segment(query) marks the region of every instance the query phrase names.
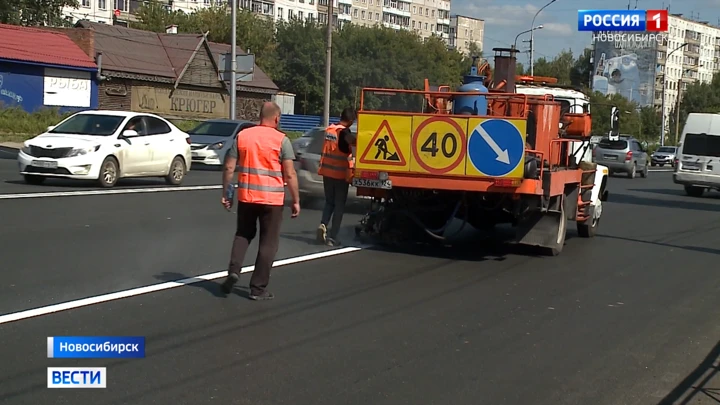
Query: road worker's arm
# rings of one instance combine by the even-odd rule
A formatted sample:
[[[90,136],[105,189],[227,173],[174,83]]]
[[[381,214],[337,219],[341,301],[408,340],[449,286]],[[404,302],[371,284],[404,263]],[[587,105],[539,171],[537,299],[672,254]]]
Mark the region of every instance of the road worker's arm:
[[[232,147],[228,151],[225,156],[224,166],[223,170],[222,181],[223,186],[222,190],[223,198],[228,187],[231,183],[234,175],[237,164],[238,158],[238,151],[237,144],[238,143],[234,142]]]
[[[280,159],[281,161],[284,180],[290,192],[294,204],[295,203],[299,203],[299,189],[296,171],[294,165],[295,156],[290,139],[286,137],[283,140],[281,147]]]

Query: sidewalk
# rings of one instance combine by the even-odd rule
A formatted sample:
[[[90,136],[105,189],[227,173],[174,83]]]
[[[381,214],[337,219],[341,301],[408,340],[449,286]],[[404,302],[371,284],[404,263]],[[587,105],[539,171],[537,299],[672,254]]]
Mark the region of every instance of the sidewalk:
[[[14,142],[0,142],[0,147],[2,147],[12,149],[19,149],[22,147],[22,143]]]

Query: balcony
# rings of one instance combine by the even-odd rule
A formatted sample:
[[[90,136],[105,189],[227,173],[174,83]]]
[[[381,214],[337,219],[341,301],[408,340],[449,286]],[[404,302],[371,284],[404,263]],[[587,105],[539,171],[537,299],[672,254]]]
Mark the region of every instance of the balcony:
[[[399,30],[403,27],[401,25],[387,22],[383,22],[383,26],[385,26],[385,27],[397,30]]]
[[[685,41],[689,43],[689,44],[693,44],[700,45],[700,35],[698,34],[697,36],[689,35],[686,34],[685,39]]]
[[[690,46],[685,49],[684,52],[685,55],[690,56],[699,57],[700,55],[700,51],[699,47],[694,47]]]
[[[409,11],[399,10],[399,9],[383,6],[382,11],[383,9],[383,13],[393,14],[396,15],[406,17],[411,17],[411,12]]]
[[[338,14],[337,16],[338,20],[343,21],[352,21],[352,16],[349,14]]]
[[[450,19],[448,18],[438,18],[437,20],[437,24],[440,25],[450,25]]]
[[[338,0],[339,5],[340,4],[353,6],[353,1],[351,0]]]
[[[694,63],[693,64],[689,63],[683,63],[683,68],[686,69],[697,72],[699,68],[698,64]]]

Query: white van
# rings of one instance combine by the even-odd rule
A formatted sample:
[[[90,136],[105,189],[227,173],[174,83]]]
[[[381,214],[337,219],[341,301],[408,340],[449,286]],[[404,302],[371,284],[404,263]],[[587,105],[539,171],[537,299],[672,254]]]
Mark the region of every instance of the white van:
[[[676,156],[677,162],[673,179],[675,183],[683,185],[688,196],[700,197],[706,189],[715,189],[720,190],[720,114],[702,113],[691,113],[688,117],[683,130],[678,148],[678,152]]]

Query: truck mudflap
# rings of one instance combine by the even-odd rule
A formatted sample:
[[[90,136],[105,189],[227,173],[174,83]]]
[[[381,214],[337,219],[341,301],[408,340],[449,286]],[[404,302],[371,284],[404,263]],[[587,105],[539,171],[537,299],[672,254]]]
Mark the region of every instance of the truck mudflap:
[[[554,197],[550,207],[546,210],[530,212],[527,216],[518,222],[516,230],[516,242],[525,245],[543,248],[548,255],[557,256],[562,252],[564,246],[567,230],[567,224],[568,220],[563,196]]]

